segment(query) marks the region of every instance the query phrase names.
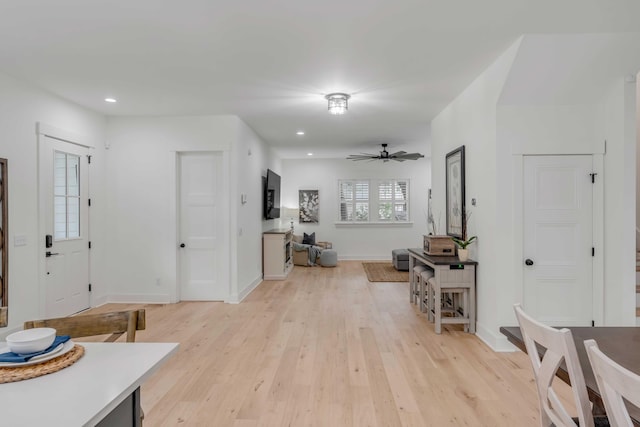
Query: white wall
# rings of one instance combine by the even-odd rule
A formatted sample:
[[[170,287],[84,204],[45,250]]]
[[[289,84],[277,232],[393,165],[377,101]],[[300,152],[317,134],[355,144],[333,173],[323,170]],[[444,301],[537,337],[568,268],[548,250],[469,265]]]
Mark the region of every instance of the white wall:
[[[355,162],[343,159],[317,159],[283,160],[281,206],[298,209],[298,191],[302,189],[319,189],[320,205],[319,224],[299,224],[297,218],[294,222],[295,234],[316,232],[316,241],[331,241],[340,259],[391,259],[391,250],[395,248],[422,247],[422,235],[427,234],[426,216],[428,191],[430,187],[431,159],[425,158],[414,161],[398,162]],[[359,179],[370,178],[380,179],[389,178],[410,179],[410,215],[411,225],[335,225],[339,218],[338,179]],[[281,217],[281,227],[289,228],[289,218]]]
[[[566,56],[572,65],[558,64],[560,70],[570,69],[589,74],[588,64],[579,65],[580,56],[548,51],[590,43],[594,37],[588,36],[582,41],[573,36],[569,43],[555,43],[546,36],[538,40],[529,36],[508,50],[432,122],[434,206],[444,206],[444,156],[450,150],[464,143],[467,148],[467,207],[471,197],[478,197],[478,206],[474,210],[469,233],[480,235],[472,257],[478,260],[478,336],[497,349],[510,348],[498,330],[501,325],[516,323],[511,304],[520,300],[522,292],[522,259],[521,194],[522,155],[531,154],[594,154],[598,181],[595,188],[604,195],[604,206],[595,206],[604,222],[604,231],[594,216],[595,244],[603,261],[594,264],[600,279],[598,302],[604,307],[604,313],[596,314],[596,320],[608,325],[635,325],[633,282],[633,241],[625,242],[623,236],[631,234],[635,223],[635,200],[628,195],[635,194],[635,113],[633,87],[624,83],[624,72],[607,70],[608,75],[600,70],[592,75],[582,75],[572,80],[576,84],[587,81],[594,85],[584,92],[568,86],[572,81],[564,79],[565,71],[559,73],[562,90],[558,93],[539,93],[546,87],[557,87],[559,82],[551,80],[547,86],[536,80],[536,63],[544,63],[544,79],[554,79],[553,64]],[[625,49],[608,49],[599,42],[598,47],[607,54]],[[547,56],[554,57],[554,61],[544,61]]]
[[[636,130],[636,195],[636,250],[640,250],[640,196],[638,193],[640,190],[640,114],[637,113],[640,112],[640,81],[639,83],[640,73],[636,74],[636,81],[635,85],[636,89]]]
[[[8,272],[9,286],[9,326],[0,330],[2,334],[22,325],[25,320],[43,317],[39,309],[42,296],[40,291],[38,265],[44,255],[39,248],[43,236],[38,236],[38,178],[36,123],[40,122],[84,137],[95,145],[91,174],[91,197],[103,198],[103,183],[98,171],[103,169],[104,155],[103,142],[106,122],[102,116],[60,99],[13,78],[0,74],[0,145],[0,157],[8,158],[9,210],[9,268]],[[94,241],[99,245],[102,239],[103,231],[99,221],[99,207],[91,210],[90,232]],[[26,246],[13,246],[13,238],[17,235],[27,236]],[[92,264],[92,278],[96,277],[103,268],[99,262]],[[94,289],[99,293],[101,285],[97,284]],[[101,249],[96,249],[97,253],[101,254]]]
[[[604,169],[606,174],[604,181],[604,211],[605,223],[604,228],[605,250],[604,269],[605,273],[604,288],[604,325],[614,325],[635,326],[635,241],[630,236],[634,235],[636,214],[635,205],[636,184],[635,179],[636,138],[635,131],[636,112],[635,105],[635,84],[626,82],[623,74],[617,79],[612,81],[609,92],[603,102],[603,110],[606,145],[606,153],[604,157]]]
[[[232,290],[229,302],[240,302],[262,279],[262,232],[276,227],[274,220],[263,220],[263,196],[262,177],[266,175],[267,169],[281,171],[281,162],[252,129],[239,119],[238,124],[238,137],[237,142],[234,146],[236,164],[233,168],[233,181],[231,193],[231,203],[237,206],[237,216],[233,217],[231,223],[231,228],[237,237],[237,247],[230,249],[238,254],[236,265],[232,267],[236,273],[238,286]],[[246,204],[241,204],[241,194],[246,194]]]
[[[107,207],[108,251],[107,262],[111,268],[106,276],[109,286],[109,301],[153,302],[174,302],[176,297],[177,247],[176,169],[177,152],[188,151],[222,151],[228,158],[231,147],[235,139],[235,118],[230,116],[216,117],[199,117],[125,118],[110,118],[108,124],[108,157],[107,162],[108,192]]]
[[[504,291],[510,292],[510,272],[503,259],[511,253],[510,224],[512,219],[498,208],[497,200],[500,193],[511,190],[511,177],[505,178],[501,172],[504,153],[498,151],[496,144],[496,105],[520,43],[518,40],[462,93],[431,122],[432,138],[433,170],[432,175],[433,197],[433,212],[445,212],[445,157],[448,152],[465,144],[466,180],[466,207],[471,216],[468,225],[468,235],[478,235],[478,240],[470,247],[470,257],[478,261],[477,278],[477,335],[494,347],[498,331],[498,307],[503,306]],[[471,198],[477,198],[477,207],[471,205]]]

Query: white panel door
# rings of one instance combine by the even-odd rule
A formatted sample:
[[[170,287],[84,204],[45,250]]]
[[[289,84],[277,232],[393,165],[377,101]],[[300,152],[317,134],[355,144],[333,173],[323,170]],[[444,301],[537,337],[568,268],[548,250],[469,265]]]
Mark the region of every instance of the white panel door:
[[[39,158],[40,188],[40,214],[43,218],[44,234],[41,238],[46,241],[46,236],[50,236],[50,247],[40,246],[44,249],[41,256],[45,257],[45,317],[66,316],[87,309],[90,305],[89,286],[88,179],[88,148],[47,137],[41,139]]]
[[[223,241],[220,237],[227,224],[222,224],[220,212],[220,191],[222,180],[222,153],[181,153],[179,157],[179,197],[180,247],[179,251],[180,267],[180,300],[223,300],[228,298],[228,285],[224,279],[224,254]]]
[[[524,261],[524,308],[534,317],[544,323],[557,326],[590,326],[593,318],[592,227],[592,199],[593,185],[591,181],[592,156],[527,156],[524,160]]]

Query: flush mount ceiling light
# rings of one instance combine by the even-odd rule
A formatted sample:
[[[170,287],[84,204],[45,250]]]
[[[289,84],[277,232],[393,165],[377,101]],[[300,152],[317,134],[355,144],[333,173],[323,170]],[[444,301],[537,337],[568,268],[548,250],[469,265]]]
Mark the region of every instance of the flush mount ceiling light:
[[[104,99],[105,102],[110,103],[116,103],[117,101],[116,99],[111,97],[108,97]]]
[[[328,101],[328,110],[330,114],[339,115],[345,114],[348,109],[348,100],[351,96],[347,94],[343,93],[332,93],[325,96]]]

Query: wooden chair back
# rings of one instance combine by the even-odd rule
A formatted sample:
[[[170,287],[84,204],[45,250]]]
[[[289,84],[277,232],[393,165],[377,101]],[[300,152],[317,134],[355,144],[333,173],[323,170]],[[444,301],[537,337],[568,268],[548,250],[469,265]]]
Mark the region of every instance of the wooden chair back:
[[[121,336],[126,333],[126,342],[135,342],[135,335],[137,330],[142,330],[146,329],[145,309],[139,310],[112,312],[101,314],[80,315],[71,317],[57,318],[28,321],[24,322],[24,329],[40,327],[51,327],[56,329],[58,335],[68,335],[72,338],[111,334],[104,342],[114,342]]]
[[[623,398],[637,407],[640,407],[640,376],[624,368],[604,354],[599,348],[594,339],[584,341],[587,352],[605,407],[608,418],[612,426],[625,426],[632,427],[633,423],[629,414]]]
[[[593,427],[594,423],[584,377],[580,365],[574,341],[570,329],[556,329],[543,324],[526,314],[519,304],[515,304],[514,307],[526,348],[532,364],[537,387],[540,407],[540,418],[542,426],[549,426],[553,423],[557,426],[569,426],[574,427],[578,425],[569,414],[561,402],[553,388],[553,382],[557,371],[564,360],[568,372],[572,391],[578,413],[579,426]],[[538,345],[546,349],[545,354],[540,353]]]

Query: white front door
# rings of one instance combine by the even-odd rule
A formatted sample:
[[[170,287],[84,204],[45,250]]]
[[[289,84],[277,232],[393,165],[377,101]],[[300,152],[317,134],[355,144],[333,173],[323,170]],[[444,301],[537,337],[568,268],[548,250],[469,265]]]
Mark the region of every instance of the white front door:
[[[179,158],[179,228],[180,300],[223,300],[228,298],[229,288],[225,278],[226,267],[222,236],[227,225],[222,222],[220,190],[222,186],[222,153],[205,152],[207,153],[180,153]]]
[[[45,309],[45,317],[57,317],[66,316],[86,309],[90,307],[89,286],[88,180],[88,148],[44,136],[40,140],[39,154],[40,194],[40,212],[44,231],[41,257],[45,257],[44,281]]]
[[[524,246],[523,250],[524,286],[523,304],[527,312],[540,321],[553,326],[590,326],[593,319],[592,199],[593,187],[591,175],[593,169],[591,156],[525,156],[524,161]]]

